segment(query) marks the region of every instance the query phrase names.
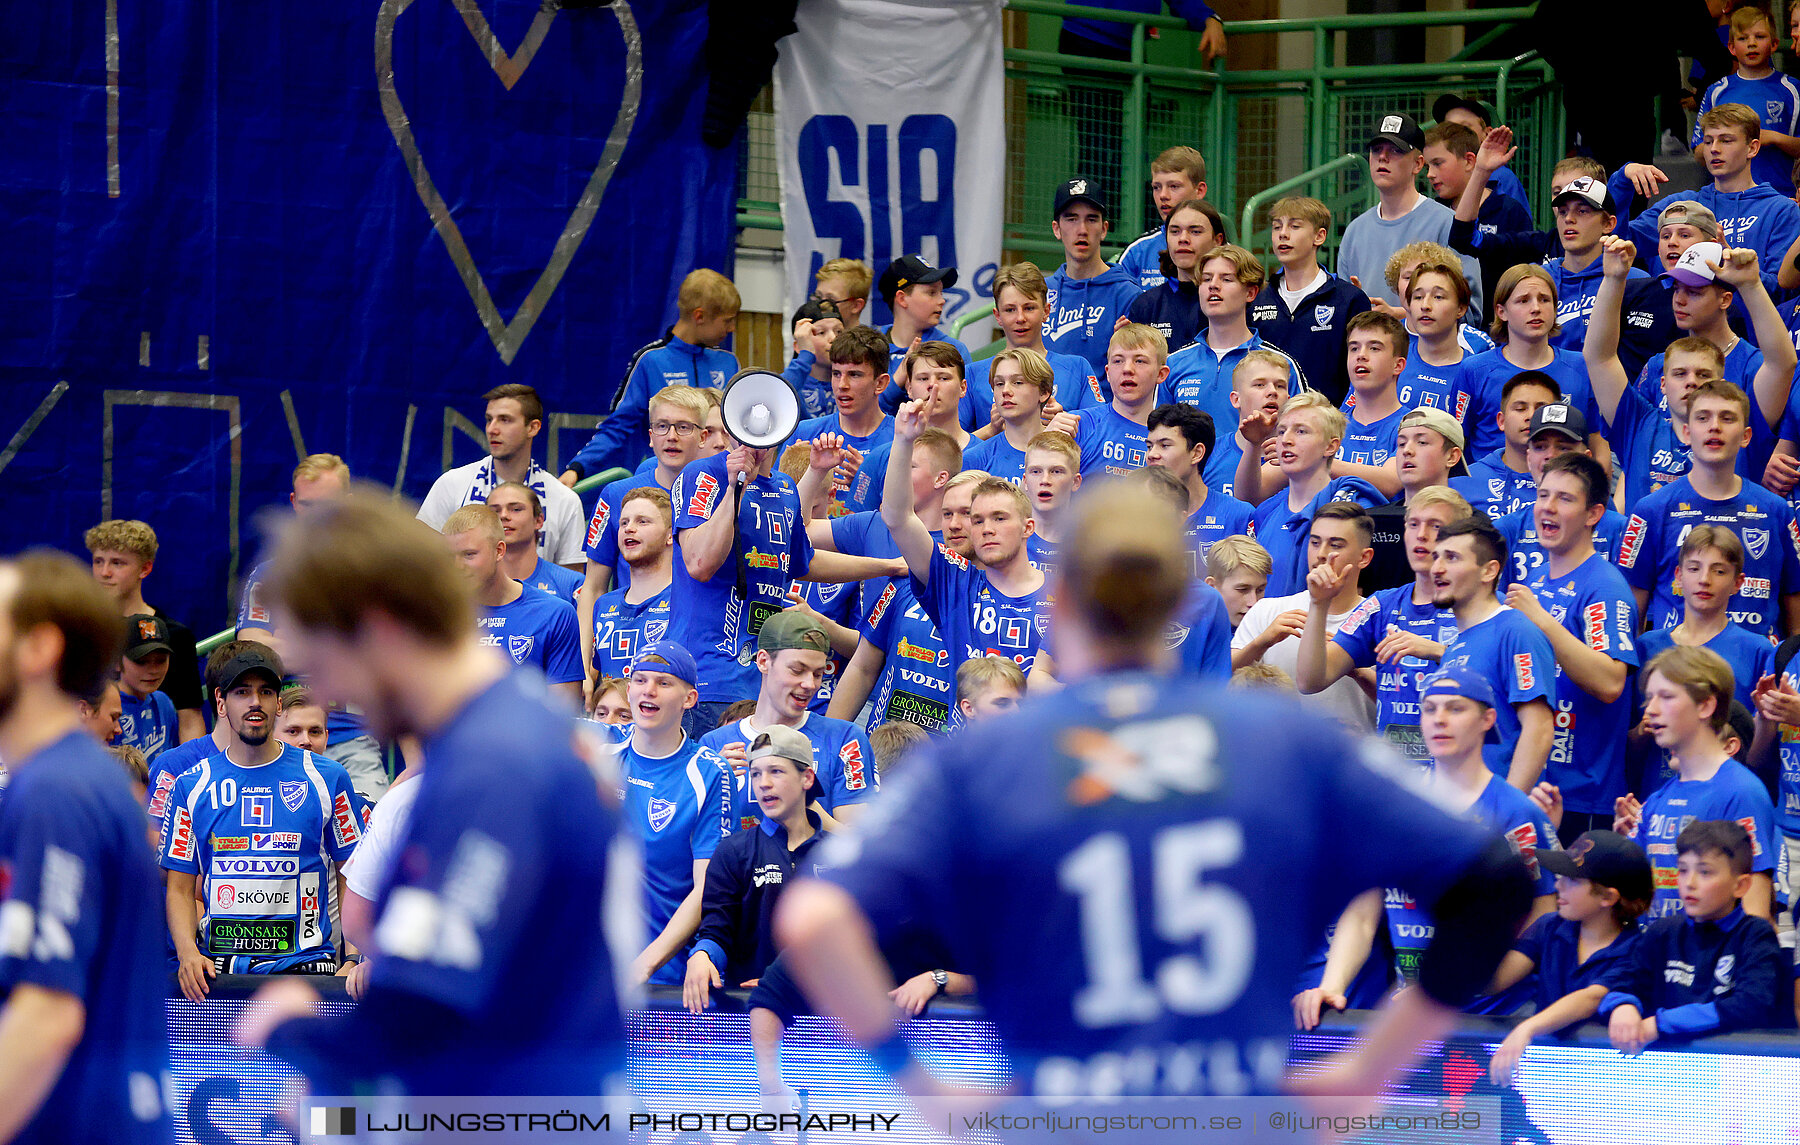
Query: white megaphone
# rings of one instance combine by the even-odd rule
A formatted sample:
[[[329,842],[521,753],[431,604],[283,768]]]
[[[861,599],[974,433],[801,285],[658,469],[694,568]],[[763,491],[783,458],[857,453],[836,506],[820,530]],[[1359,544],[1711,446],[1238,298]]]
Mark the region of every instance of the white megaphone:
[[[791,436],[800,421],[801,407],[797,391],[780,375],[763,369],[744,369],[731,378],[724,389],[721,414],[726,431],[739,443],[754,448],[766,448],[781,444]]]

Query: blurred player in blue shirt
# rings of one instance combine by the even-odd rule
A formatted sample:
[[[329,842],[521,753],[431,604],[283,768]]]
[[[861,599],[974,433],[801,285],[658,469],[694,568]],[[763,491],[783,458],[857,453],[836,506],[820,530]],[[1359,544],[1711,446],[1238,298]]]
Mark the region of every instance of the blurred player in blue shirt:
[[[987,1013],[1001,1030],[1020,1088],[1041,1095],[1091,1094],[1119,1054],[1146,1062],[1123,1083],[1133,1093],[1202,1093],[1224,1068],[1237,1092],[1275,1092],[1284,1082],[1291,987],[1307,951],[1297,936],[1320,933],[1352,895],[1371,885],[1404,884],[1445,919],[1415,990],[1397,998],[1370,1036],[1383,1050],[1336,1061],[1320,1083],[1332,1092],[1374,1092],[1428,1038],[1449,1029],[1455,1011],[1494,970],[1531,896],[1517,859],[1379,772],[1341,731],[1282,702],[1146,674],[1191,578],[1179,513],[1121,482],[1085,497],[1055,591],[1059,652],[1071,685],[1054,698],[978,724],[915,759],[860,830],[825,845],[829,882],[806,880],[788,889],[775,921],[789,967],[810,996],[908,1087],[924,1082],[898,1033],[878,944],[912,914],[938,918],[958,967],[977,977]],[[1361,846],[1341,836],[1354,823],[1356,831],[1409,842],[1405,847]],[[1214,1070],[1178,1068],[1204,1042]],[[1255,851],[1265,832],[1281,832],[1297,846]],[[1172,886],[1207,897],[1201,910],[1169,897]]]
[[[379,490],[355,494],[315,520],[294,522],[278,538],[267,587],[283,626],[288,661],[328,700],[358,705],[379,738],[416,734],[430,766],[421,778],[403,853],[374,902],[373,961],[358,1008],[339,1017],[314,1017],[318,993],[289,977],[262,989],[238,1026],[239,1044],[266,1048],[306,1073],[319,1094],[354,1093],[377,1083],[412,1094],[599,1095],[622,1057],[622,1031],[603,919],[609,847],[617,828],[616,814],[603,805],[595,772],[601,758],[534,670],[518,668],[480,640],[473,588],[436,536]],[[543,957],[545,935],[557,936],[557,957]]]
[[[0,566],[0,651],[9,667],[5,702],[0,705],[0,754],[6,758],[11,782],[0,805],[0,915],[9,920],[0,939],[0,1059],[7,1063],[0,1110],[0,1140],[35,1145],[98,1141],[161,1145],[171,1139],[170,1115],[162,1096],[172,1092],[165,1012],[160,890],[141,815],[120,766],[82,730],[75,695],[96,693],[116,664],[124,643],[116,607],[84,569],[67,555],[34,552]]]
[[[1548,560],[1528,579],[1510,586],[1505,601],[1539,629],[1550,643],[1556,661],[1555,730],[1544,779],[1560,789],[1566,810],[1558,830],[1569,843],[1588,830],[1607,825],[1616,799],[1627,789],[1625,744],[1632,722],[1628,694],[1640,659],[1635,642],[1640,627],[1631,591],[1622,574],[1594,545],[1594,529],[1604,513],[1610,489],[1605,469],[1584,454],[1568,454],[1551,459],[1543,468],[1534,509],[1535,529]]]
[[[572,706],[580,705],[585,672],[580,661],[581,646],[574,607],[558,597],[529,588],[506,574],[501,564],[506,546],[498,516],[488,505],[472,505],[456,510],[444,524],[444,535],[460,569],[470,578],[484,613],[479,621],[483,643],[501,649],[514,664],[534,667],[546,677],[555,692],[565,697]]]

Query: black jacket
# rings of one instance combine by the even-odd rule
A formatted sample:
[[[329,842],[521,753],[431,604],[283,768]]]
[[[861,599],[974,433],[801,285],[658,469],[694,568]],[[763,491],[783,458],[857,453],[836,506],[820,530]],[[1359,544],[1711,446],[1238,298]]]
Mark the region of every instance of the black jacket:
[[[720,841],[708,866],[702,901],[702,918],[690,953],[705,950],[729,988],[760,975],[777,954],[771,923],[776,904],[786,884],[798,874],[817,874],[808,857],[824,836],[817,812],[806,812],[814,834],[790,852],[785,829],[766,817],[757,827],[741,830]]]
[[[1792,1000],[1784,953],[1769,921],[1745,914],[1740,905],[1718,922],[1696,923],[1685,915],[1665,917],[1652,924],[1640,939],[1633,959],[1605,979],[1609,990],[1599,1010],[1603,1017],[1622,1004],[1633,1004],[1641,1014],[1657,1018],[1658,1038],[1690,1038],[1754,1028],[1780,1028],[1789,1024],[1783,1012]]]
[[[1347,280],[1328,273],[1320,284],[1291,313],[1278,293],[1283,274],[1278,268],[1251,304],[1247,322],[1266,342],[1297,360],[1303,377],[1335,403],[1342,403],[1349,390],[1346,356],[1347,322],[1354,315],[1372,309],[1367,294]]]

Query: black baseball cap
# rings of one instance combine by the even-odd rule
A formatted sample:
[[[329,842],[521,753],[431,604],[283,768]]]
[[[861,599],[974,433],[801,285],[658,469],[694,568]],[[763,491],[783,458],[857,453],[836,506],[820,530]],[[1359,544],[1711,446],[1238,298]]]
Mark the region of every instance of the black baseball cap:
[[[137,663],[155,651],[173,652],[167,622],[161,617],[150,614],[135,614],[126,618],[127,640],[124,656]]]
[[[801,305],[794,316],[794,324],[806,320],[817,322],[828,319],[842,319],[835,300],[812,297]]]
[[[1060,216],[1070,203],[1077,201],[1087,201],[1097,209],[1103,218],[1110,218],[1099,181],[1087,177],[1077,176],[1066,181],[1058,187],[1055,195],[1052,215],[1053,219]]]
[[[947,287],[953,286],[957,280],[957,270],[952,267],[936,267],[919,255],[906,255],[892,261],[883,271],[879,281],[879,288],[883,298],[891,300],[895,293],[908,287],[941,282]]]
[[[1566,402],[1555,402],[1539,407],[1533,414],[1529,425],[1528,440],[1534,439],[1541,432],[1553,432],[1561,434],[1578,444],[1585,444],[1588,431],[1584,416],[1579,409]]]
[[[1611,830],[1590,830],[1577,838],[1567,850],[1539,848],[1535,850],[1536,859],[1546,870],[1565,877],[1584,879],[1618,890],[1623,898],[1646,901],[1653,897],[1651,865],[1645,852],[1635,841]]]
[[[1394,113],[1381,116],[1365,148],[1365,152],[1373,149],[1378,142],[1387,142],[1405,152],[1421,151],[1425,145],[1424,133],[1411,117],[1403,113]]]
[[[1488,106],[1475,98],[1457,93],[1447,93],[1437,98],[1432,107],[1433,118],[1438,122],[1444,122],[1450,112],[1460,109],[1471,111],[1484,123],[1493,126],[1495,121],[1493,113]]]
[[[284,678],[284,669],[277,655],[270,649],[260,645],[242,650],[223,665],[218,674],[218,692],[223,693],[231,691],[244,676],[254,673],[261,673],[267,676],[275,687],[279,688]]]

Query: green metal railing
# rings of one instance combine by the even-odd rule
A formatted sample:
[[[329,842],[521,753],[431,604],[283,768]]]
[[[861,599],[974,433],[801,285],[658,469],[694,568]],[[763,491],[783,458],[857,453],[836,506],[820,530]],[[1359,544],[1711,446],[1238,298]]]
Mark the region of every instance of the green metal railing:
[[[1258,192],[1245,202],[1240,221],[1240,235],[1252,234],[1257,213],[1289,193],[1302,189],[1339,171],[1353,169],[1366,162],[1365,156],[1357,153],[1348,153]]]
[[[624,468],[616,467],[577,482],[573,490],[578,494],[583,494],[600,488],[613,481],[630,475],[631,471]],[[236,626],[234,625],[197,641],[196,648],[198,655],[203,659],[208,656],[221,645],[235,638]]]
[[[1112,239],[1122,245],[1141,233],[1150,210],[1141,189],[1150,158],[1169,145],[1197,145],[1208,160],[1209,199],[1233,211],[1256,204],[1235,241],[1267,256],[1264,217],[1270,187],[1305,190],[1331,206],[1340,229],[1373,198],[1359,164],[1332,165],[1345,153],[1358,152],[1380,115],[1402,110],[1427,123],[1432,99],[1440,91],[1469,92],[1484,100],[1525,139],[1563,139],[1560,99],[1549,69],[1533,52],[1510,59],[1477,59],[1508,30],[1533,16],[1534,7],[1233,21],[1224,26],[1240,59],[1249,37],[1290,37],[1305,37],[1303,67],[1232,70],[1229,58],[1203,68],[1195,49],[1197,37],[1178,16],[1121,12],[1048,0],[1008,0],[1007,10],[1023,17],[1023,38],[1006,50],[1008,135],[1003,241],[1008,252],[1054,266],[1064,252],[1048,232],[1048,207],[1054,186],[1076,171],[1082,135],[1116,140],[1116,170],[1123,173]],[[739,226],[780,229],[772,103],[753,110]],[[1407,63],[1351,62],[1349,37],[1360,32],[1468,28],[1469,40],[1445,60]],[[1064,16],[1108,20],[1131,29],[1128,59],[1117,61],[1063,55],[1056,42]],[[1558,146],[1524,148],[1514,166],[1541,211]],[[1099,91],[1118,97],[1120,108],[1110,123],[1084,95]]]

